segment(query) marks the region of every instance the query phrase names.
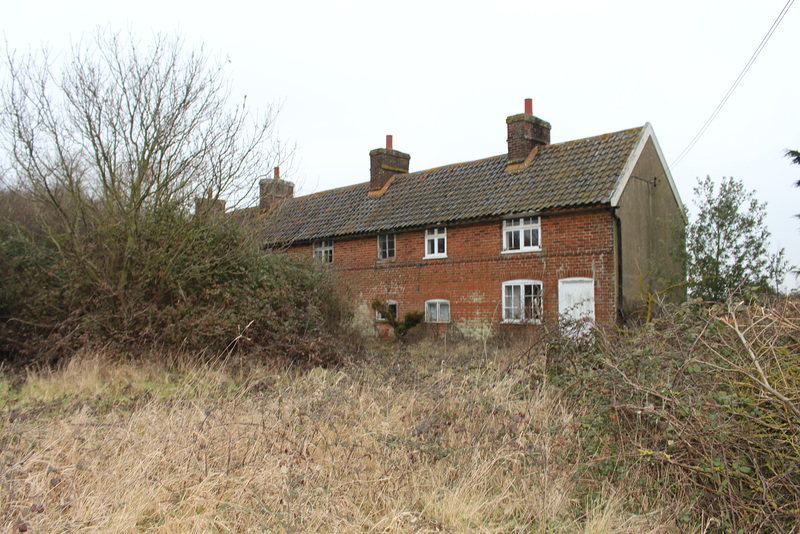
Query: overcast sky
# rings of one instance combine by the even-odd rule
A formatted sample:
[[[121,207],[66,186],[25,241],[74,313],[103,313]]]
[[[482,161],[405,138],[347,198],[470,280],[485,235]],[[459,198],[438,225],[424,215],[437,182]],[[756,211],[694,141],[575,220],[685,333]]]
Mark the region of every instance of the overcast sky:
[[[280,138],[298,148],[288,179],[295,181],[298,195],[369,180],[369,150],[385,146],[385,134],[394,135],[394,148],[411,154],[411,171],[506,153],[506,116],[523,112],[524,98],[533,98],[534,114],[552,124],[551,142],[571,140],[651,123],[667,160],[671,165],[708,119],[774,23],[788,0],[737,1],[674,0],[668,3],[638,0],[512,1],[449,1],[314,0],[182,2],[141,0],[134,2],[29,0],[4,4],[0,25],[10,47],[21,51],[46,44],[56,52],[100,27],[128,30],[145,39],[155,32],[184,35],[189,46],[204,44],[209,53],[230,58],[229,71],[237,97],[246,94],[248,103],[257,107],[282,106],[278,121]],[[733,176],[768,204],[768,226],[772,233],[772,248],[785,247],[792,262],[799,265],[800,189],[792,187],[800,172],[783,154],[787,148],[800,149],[800,71],[796,66],[800,43],[800,6],[790,9],[742,82],[693,150],[671,170],[683,200],[691,208],[696,178]]]

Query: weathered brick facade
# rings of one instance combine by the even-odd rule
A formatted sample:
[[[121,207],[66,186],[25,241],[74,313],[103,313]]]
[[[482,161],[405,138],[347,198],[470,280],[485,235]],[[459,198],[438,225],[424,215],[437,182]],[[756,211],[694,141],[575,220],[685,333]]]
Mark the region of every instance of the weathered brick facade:
[[[641,290],[659,290],[654,271],[679,279],[681,269],[665,257],[664,247],[674,218],[683,215],[682,204],[650,126],[550,145],[550,124],[533,116],[529,100],[524,114],[508,117],[508,155],[408,173],[409,155],[394,150],[389,136],[386,148],[370,151],[371,182],[286,200],[274,211],[268,241],[289,247],[290,252],[312,256],[317,245],[320,259],[333,260],[328,266],[339,274],[343,288],[352,294],[362,320],[377,323],[370,305],[374,298],[396,302],[399,318],[411,311],[426,311],[426,303],[435,299],[446,304],[449,314],[442,322],[470,335],[482,336],[502,328],[516,329],[545,323],[556,324],[563,313],[589,317],[600,324],[614,324],[626,310],[636,309]],[[426,231],[437,232],[446,231],[446,255],[436,245],[426,250]],[[510,243],[503,234],[516,223],[532,229],[533,234],[514,234],[518,240],[529,239],[529,244]],[[394,255],[382,260],[379,238],[391,234]],[[522,320],[513,314],[524,311]]]
[[[345,238],[335,241],[333,269],[338,273],[344,286],[354,297],[362,312],[375,316],[369,305],[374,298],[397,301],[399,317],[413,310],[424,311],[426,300],[443,299],[450,302],[450,321],[466,334],[481,335],[502,323],[502,283],[510,280],[529,279],[542,281],[544,321],[553,323],[558,317],[558,280],[566,278],[581,277],[593,279],[595,284],[595,318],[599,323],[610,324],[616,321],[617,299],[616,270],[613,219],[608,209],[585,209],[541,217],[541,251],[503,253],[503,229],[501,220],[478,222],[447,227],[447,259],[425,259],[425,230],[418,230],[395,234],[396,251],[394,260],[378,260],[377,236]],[[293,246],[293,252],[312,255],[312,246]]]

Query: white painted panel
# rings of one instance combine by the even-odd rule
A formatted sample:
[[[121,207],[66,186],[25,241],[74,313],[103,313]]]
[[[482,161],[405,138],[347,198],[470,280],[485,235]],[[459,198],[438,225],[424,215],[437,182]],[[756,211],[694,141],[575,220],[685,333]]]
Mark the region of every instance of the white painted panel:
[[[570,278],[560,279],[558,283],[559,314],[562,324],[570,335],[578,337],[589,331],[585,321],[594,321],[595,317],[594,296],[594,282],[592,278]],[[579,323],[583,323],[583,327]]]

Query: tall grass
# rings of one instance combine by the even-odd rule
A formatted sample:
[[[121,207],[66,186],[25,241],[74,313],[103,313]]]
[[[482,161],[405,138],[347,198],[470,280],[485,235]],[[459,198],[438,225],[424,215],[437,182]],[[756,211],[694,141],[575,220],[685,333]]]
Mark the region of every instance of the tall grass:
[[[412,347],[395,346],[374,351],[371,360],[332,369],[303,370],[259,364],[235,367],[219,362],[201,367],[194,360],[111,362],[100,354],[85,353],[57,371],[31,371],[25,377],[6,376],[2,382],[0,422],[0,518],[5,528],[42,532],[218,532],[669,532],[673,515],[655,502],[640,502],[639,491],[624,479],[612,482],[589,476],[580,457],[584,447],[580,413],[549,385],[537,357],[521,363],[519,347],[493,350],[463,345],[449,348],[423,343]]]
[[[313,367],[260,359],[201,363],[192,355],[114,360],[100,352],[83,351],[57,369],[29,369],[26,374],[5,373],[0,380],[0,519],[6,530],[42,532],[465,532],[618,533],[795,532],[800,518],[800,418],[800,304],[785,300],[761,304],[684,307],[636,329],[597,332],[594,341],[576,345],[548,331],[502,346],[423,341],[373,347],[365,358],[330,367]]]

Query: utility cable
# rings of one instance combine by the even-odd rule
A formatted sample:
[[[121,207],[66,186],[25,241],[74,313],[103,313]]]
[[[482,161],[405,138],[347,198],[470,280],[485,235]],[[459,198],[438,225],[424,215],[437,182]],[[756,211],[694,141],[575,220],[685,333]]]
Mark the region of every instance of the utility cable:
[[[792,5],[795,0],[788,0],[788,1],[751,57],[722,100],[702,127],[692,140],[672,163],[671,167],[677,166],[699,140],[714,120],[744,77],[751,67]]]

